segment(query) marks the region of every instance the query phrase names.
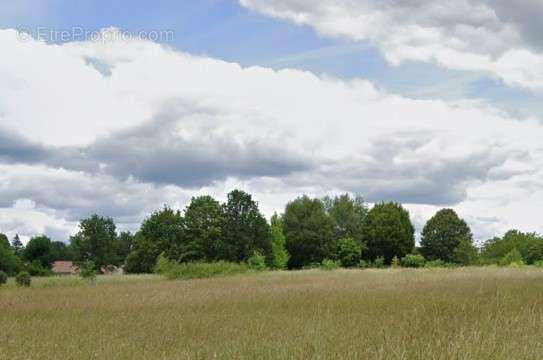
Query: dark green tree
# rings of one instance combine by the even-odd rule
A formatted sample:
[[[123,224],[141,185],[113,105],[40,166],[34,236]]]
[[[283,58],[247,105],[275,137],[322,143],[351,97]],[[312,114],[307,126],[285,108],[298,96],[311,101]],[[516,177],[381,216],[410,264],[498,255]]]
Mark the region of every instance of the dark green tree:
[[[16,256],[21,257],[23,253],[24,249],[24,247],[20,239],[18,234],[16,234],[12,241],[11,245],[13,252]]]
[[[30,263],[36,262],[40,264],[40,266],[46,269],[51,267],[52,262],[56,260],[53,253],[52,242],[50,238],[46,236],[38,236],[31,238],[27,244],[23,253],[23,256],[26,261]]]
[[[359,242],[351,238],[339,239],[338,250],[338,258],[342,266],[347,268],[352,267],[358,266],[360,262],[362,254],[362,248]]]
[[[75,235],[71,237],[71,246],[73,251],[74,261],[83,262],[89,260],[93,262],[98,270],[107,265],[118,265],[117,261],[116,252],[117,237],[116,226],[113,220],[114,219],[94,215],[81,221],[79,225],[79,232]]]
[[[128,256],[132,251],[134,247],[134,235],[129,232],[121,232],[118,237],[116,248],[116,255],[118,264],[123,264]]]
[[[139,232],[134,236],[133,243],[134,248],[126,258],[124,271],[127,273],[132,273],[136,274],[141,273],[152,273],[157,261],[158,255],[156,255],[157,250],[156,245],[149,239],[142,236]]]
[[[53,261],[62,260],[72,260],[73,256],[71,252],[71,248],[66,244],[62,242],[58,241],[53,241],[55,242],[51,242],[51,256],[53,260]]]
[[[213,261],[219,259],[218,249],[222,235],[222,229],[224,222],[223,210],[219,202],[210,196],[201,196],[193,198],[187,207],[184,214],[184,232],[182,249],[182,253],[178,255],[177,260],[181,261],[200,260]]]
[[[287,204],[283,218],[284,233],[286,238],[286,249],[290,255],[289,264],[289,268],[300,268],[315,263],[320,263],[324,260],[333,258],[337,248],[337,242],[334,236],[334,223],[327,213],[323,201],[303,196]]]
[[[421,236],[421,246],[420,250],[423,256],[428,260],[442,260],[446,262],[451,262],[455,261],[455,249],[464,241],[465,245],[473,243],[472,234],[470,229],[466,222],[458,216],[454,210],[450,209],[442,209],[435,214],[426,224],[423,229]],[[468,249],[464,245],[464,250]]]
[[[378,203],[368,213],[365,219],[363,230],[366,241],[367,250],[364,256],[373,261],[379,257],[383,257],[386,264],[390,264],[394,256],[402,258],[413,250],[415,245],[414,228],[410,220],[409,212],[397,203]]]
[[[478,250],[473,244],[473,242],[466,239],[462,239],[459,244],[454,250],[453,257],[455,263],[466,266],[478,264]]]
[[[260,212],[257,203],[253,200],[251,195],[241,190],[234,190],[228,194],[227,202],[223,206],[224,221],[222,238],[218,250],[218,257],[222,260],[235,261],[239,262],[248,260],[256,251],[265,256],[268,265],[272,265],[271,229],[264,216]]]
[[[153,258],[155,263],[159,255],[163,252],[170,260],[179,260],[179,256],[183,253],[183,235],[184,229],[183,218],[180,211],[166,207],[160,211],[155,212],[142,223],[139,234],[143,239],[135,243],[136,250],[138,250],[138,246],[145,243],[144,248],[152,253],[148,255]]]
[[[290,257],[286,248],[286,239],[284,233],[283,227],[283,223],[281,217],[276,214],[274,214],[271,219],[271,227],[273,262],[273,267],[276,269],[287,269],[288,263]]]
[[[3,271],[9,275],[13,275],[17,273],[20,269],[21,265],[20,259],[14,254],[8,239],[4,234],[0,234],[0,271]]]

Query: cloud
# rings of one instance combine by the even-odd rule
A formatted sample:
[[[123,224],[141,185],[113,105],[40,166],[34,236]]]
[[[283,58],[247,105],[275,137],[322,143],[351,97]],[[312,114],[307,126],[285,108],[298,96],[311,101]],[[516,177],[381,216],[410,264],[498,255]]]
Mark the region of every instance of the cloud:
[[[24,213],[42,215],[28,217],[26,231],[67,231],[79,219],[96,212],[114,218],[124,227],[134,229],[145,215],[166,203],[180,208],[194,195],[208,192],[220,197],[236,186],[253,192],[268,215],[281,209],[287,201],[302,193],[318,196],[347,191],[364,195],[370,201],[389,200],[402,201],[414,209],[424,207],[420,220],[440,206],[454,206],[473,219],[488,215],[489,209],[500,208],[493,216],[502,222],[496,229],[518,224],[530,230],[542,229],[537,216],[516,217],[519,196],[523,198],[535,215],[543,161],[543,128],[536,118],[519,121],[481,102],[459,101],[415,100],[388,93],[361,79],[345,81],[296,70],[275,71],[260,67],[244,68],[237,64],[181,53],[145,40],[94,41],[51,46],[36,40],[22,43],[14,31],[0,31],[0,48],[5,55],[0,60],[0,205],[6,215],[0,230],[14,232],[19,225],[8,218],[24,219],[16,205],[29,200],[34,205]],[[59,226],[48,230],[44,218]],[[40,60],[40,71],[35,70],[35,58]]]
[[[543,89],[543,54],[540,17],[543,12],[543,4],[539,2],[514,3],[504,0],[487,0],[476,2],[468,0],[447,1],[441,0],[430,2],[419,0],[362,0],[358,1],[342,0],[328,0],[313,2],[294,0],[240,0],[241,5],[268,15],[312,27],[322,35],[356,41],[367,41],[379,48],[390,63],[397,65],[406,61],[432,62],[451,69],[483,72],[500,79],[509,85],[535,90]]]

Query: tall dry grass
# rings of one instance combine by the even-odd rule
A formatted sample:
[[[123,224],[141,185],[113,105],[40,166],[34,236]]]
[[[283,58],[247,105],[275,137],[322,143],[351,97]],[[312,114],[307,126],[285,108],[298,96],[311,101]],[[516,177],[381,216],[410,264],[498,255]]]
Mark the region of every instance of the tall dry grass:
[[[154,278],[108,281],[99,280],[95,285],[64,286],[24,289],[0,288],[0,359],[322,359],[543,359],[543,270],[476,268],[450,270],[414,270],[316,271],[251,274],[227,278],[184,281],[167,281]]]

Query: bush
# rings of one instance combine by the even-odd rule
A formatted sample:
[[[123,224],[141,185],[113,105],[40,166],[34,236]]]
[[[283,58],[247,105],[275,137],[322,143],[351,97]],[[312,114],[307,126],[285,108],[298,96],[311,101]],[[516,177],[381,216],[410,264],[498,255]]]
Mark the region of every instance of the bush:
[[[380,256],[375,259],[372,264],[372,267],[377,268],[384,268],[385,266],[385,262],[384,257]]]
[[[326,259],[322,261],[320,268],[328,271],[335,270],[341,267],[340,263],[341,262],[328,259]]]
[[[267,269],[266,263],[266,259],[264,255],[257,251],[254,251],[252,256],[248,259],[248,265],[251,270],[259,271],[263,271]]]
[[[498,265],[503,266],[508,266],[514,263],[521,265],[523,265],[524,264],[522,256],[520,252],[515,248],[512,250],[499,260]]]
[[[36,260],[24,266],[26,272],[28,272],[31,276],[42,277],[51,276],[53,275],[53,271],[51,269],[43,267],[41,263],[40,262]]]
[[[368,262],[364,260],[360,260],[360,261],[358,265],[359,268],[362,269],[366,269],[370,267],[370,263],[368,263]]]
[[[391,265],[392,268],[397,268],[401,266],[400,261],[397,256],[394,256],[392,260]]]
[[[427,261],[425,262],[424,267],[427,268],[441,268],[450,267],[451,265],[442,260],[441,260],[437,259],[439,260]]]
[[[1,271],[0,272],[0,286],[7,283],[8,279],[8,275],[5,272]]]
[[[425,263],[425,258],[421,255],[409,254],[402,258],[400,262],[402,267],[411,268],[419,268],[423,267]]]
[[[539,261],[534,263],[534,264],[536,267],[543,268],[543,260]]]
[[[156,264],[154,268],[154,273],[159,274],[165,274],[172,269],[172,268],[175,264],[175,262],[170,261],[165,255],[163,252],[162,254],[160,254],[157,260]]]
[[[362,255],[362,248],[360,244],[351,238],[347,238],[339,240],[338,251],[338,257],[342,267],[352,267],[356,266],[359,262]]]
[[[19,273],[18,273],[15,280],[16,280],[16,282],[17,286],[22,287],[30,287],[31,285],[31,275],[27,272],[21,272]]]
[[[97,275],[95,262],[88,260],[81,265],[80,274],[81,278],[91,281],[95,280]]]
[[[217,262],[211,263],[198,262],[186,263],[173,263],[172,266],[165,274],[168,279],[194,279],[207,278],[219,276],[232,275],[244,273],[249,270],[247,265],[243,263],[236,263],[221,261]]]

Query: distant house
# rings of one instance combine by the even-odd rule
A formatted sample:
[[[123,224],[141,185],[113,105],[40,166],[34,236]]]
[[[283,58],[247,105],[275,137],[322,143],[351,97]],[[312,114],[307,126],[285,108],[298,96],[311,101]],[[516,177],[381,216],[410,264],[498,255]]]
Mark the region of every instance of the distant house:
[[[78,270],[78,268],[74,265],[72,261],[55,261],[52,265],[52,270],[55,274],[60,275],[72,275],[77,274]]]

